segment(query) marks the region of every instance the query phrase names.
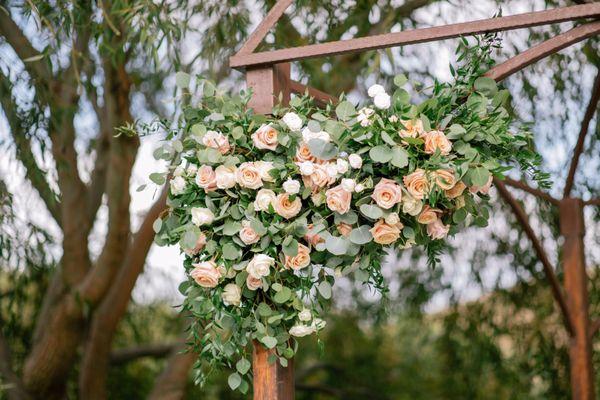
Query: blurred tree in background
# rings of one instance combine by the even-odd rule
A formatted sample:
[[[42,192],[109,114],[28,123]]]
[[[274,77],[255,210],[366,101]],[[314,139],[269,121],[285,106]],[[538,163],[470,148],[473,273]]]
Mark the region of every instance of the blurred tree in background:
[[[235,398],[226,385],[226,375],[217,375],[206,389],[194,388],[187,374],[194,355],[179,354],[186,320],[165,302],[130,304],[132,290],[146,263],[153,236],[152,223],[163,207],[160,195],[141,217],[132,212],[133,168],[140,151],[138,139],[121,134],[138,119],[174,118],[172,74],[178,70],[201,74],[228,87],[237,87],[243,75],[229,71],[226,61],[275,1],[74,1],[0,0],[0,128],[1,160],[0,197],[0,399],[44,398],[120,399]],[[500,203],[488,229],[460,233],[437,269],[429,269],[419,253],[406,252],[390,260],[386,273],[392,288],[384,302],[350,279],[340,290],[338,310],[322,337],[326,350],[322,356],[315,340],[305,340],[297,366],[299,399],[359,398],[404,399],[565,399],[569,394],[566,342],[539,263],[508,209]],[[303,0],[297,2],[268,36],[261,50],[343,39],[493,16],[501,5],[505,15],[570,5],[578,1],[560,0],[497,1],[393,0],[356,2]],[[556,183],[552,193],[560,193],[590,84],[599,64],[597,37],[550,57],[509,79],[506,83],[515,98],[515,114],[532,123],[538,147]],[[358,101],[373,82],[387,83],[398,72],[433,83],[433,77],[447,78],[447,61],[456,41],[438,43],[305,61],[294,65],[293,76],[333,95],[345,91]],[[576,196],[599,197],[598,119],[594,120],[582,161],[587,167],[577,177]],[[523,195],[523,203],[546,247],[555,253],[558,230],[556,210],[549,204]],[[503,60],[570,27],[570,23],[506,33],[497,60]],[[598,208],[588,211],[587,266],[599,265]],[[597,314],[600,303],[597,274],[593,274],[591,293],[592,315]],[[489,293],[477,302],[465,302],[464,292],[478,294]],[[451,306],[442,312],[430,312],[436,301]]]

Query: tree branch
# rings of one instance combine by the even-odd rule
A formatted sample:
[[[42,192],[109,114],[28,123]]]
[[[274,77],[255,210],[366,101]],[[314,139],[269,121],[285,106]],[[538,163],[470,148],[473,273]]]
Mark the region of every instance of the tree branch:
[[[569,170],[564,189],[563,196],[565,198],[569,197],[572,190],[579,160],[584,148],[585,139],[589,129],[590,122],[596,111],[598,102],[600,98],[600,70],[599,68],[594,82],[591,96],[582,121],[580,131],[577,142],[573,151],[573,154]]]
[[[171,353],[174,349],[180,345],[180,343],[166,343],[164,344],[149,344],[113,350],[110,356],[110,361],[111,365],[120,365],[145,357],[149,357],[160,358],[165,357]]]
[[[546,276],[549,281],[553,295],[558,304],[561,311],[565,326],[571,336],[574,331],[571,316],[568,308],[559,282],[554,273],[554,269],[540,241],[530,225],[526,214],[518,202],[507,189],[501,180],[494,178],[494,183],[500,195],[510,207],[523,230],[531,242],[534,249],[543,267]]]
[[[1,331],[0,332],[0,375],[3,379],[3,384],[8,400],[27,400],[31,398],[25,389],[22,382],[12,368],[12,359],[10,350],[6,341]]]
[[[551,203],[554,205],[559,205],[559,200],[554,198],[548,193],[540,189],[533,188],[526,183],[522,181],[513,180],[507,176],[503,181],[505,184],[519,189],[531,194],[535,196]]]

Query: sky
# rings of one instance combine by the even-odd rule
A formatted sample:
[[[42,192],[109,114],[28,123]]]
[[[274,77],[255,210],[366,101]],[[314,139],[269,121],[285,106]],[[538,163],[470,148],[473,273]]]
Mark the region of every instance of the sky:
[[[506,232],[509,224],[502,218],[492,218],[489,227],[479,230],[471,229],[456,236],[451,242],[462,250],[457,254],[443,256],[444,281],[450,284],[454,290],[438,293],[429,305],[427,310],[436,311],[444,308],[453,295],[464,301],[475,299],[498,282],[505,288],[513,285],[517,277],[508,266],[511,261],[510,256],[491,259],[488,267],[482,271],[483,287],[471,279],[469,259],[482,246],[494,246],[484,240],[493,232]],[[540,93],[540,120],[535,122],[534,131],[541,139],[539,148],[546,161],[546,167],[560,175],[575,141],[583,107],[577,101],[566,105],[553,98],[553,75],[545,74],[538,77],[545,88]],[[185,279],[182,264],[183,259],[177,247],[162,247],[152,246],[145,271],[139,278],[133,294],[134,301],[142,303],[165,300],[175,306],[181,299],[177,292],[178,284]],[[15,161],[14,150],[9,146],[2,146],[0,156],[0,175],[16,198],[16,209],[19,217],[44,226],[60,240],[60,231],[52,222],[37,195],[25,181],[23,167]],[[395,72],[410,71],[427,65],[429,74],[441,80],[450,80],[448,64],[454,60],[453,49],[456,42],[451,40],[440,43],[432,43],[405,47],[402,52],[394,48],[395,65],[383,64],[380,68]],[[131,209],[133,229],[137,229],[146,211],[158,194],[152,183],[140,193],[136,190],[140,185],[149,183],[148,174],[164,168],[151,156],[161,138],[151,136],[143,138],[133,172],[130,191],[132,196]],[[446,3],[433,5],[418,11],[415,16],[420,26],[440,25],[440,14],[447,22],[460,22],[493,16],[497,8],[490,0],[462,2],[457,7]],[[84,107],[77,117],[76,125],[80,139],[76,144],[81,155],[88,138],[95,134],[97,122],[91,112]],[[396,269],[409,268],[425,268],[425,265],[413,265],[408,254],[388,255],[384,273],[390,280],[391,289],[396,290],[399,282],[394,282]],[[96,257],[102,247],[106,226],[107,209],[104,204],[100,209],[90,240],[91,254]],[[556,125],[555,119],[564,115],[565,111],[569,114],[564,146],[544,146],[544,138]],[[543,9],[542,2],[507,1],[504,7],[504,15]],[[378,80],[373,75],[361,79],[359,88],[349,95],[352,101],[359,102],[364,96],[364,89]],[[517,50],[526,48],[525,30],[503,34]],[[12,51],[0,44],[0,69],[15,63]],[[580,72],[581,86],[590,87],[595,74],[594,67],[584,67]],[[0,111],[0,144],[10,144],[10,136],[5,118]],[[79,166],[83,176],[87,177],[93,158],[81,156]],[[134,99],[139,119],[147,120],[153,117],[139,110],[143,109],[142,99]],[[587,241],[593,245],[598,228],[593,224],[587,234]],[[557,248],[550,241],[544,244],[554,262]],[[510,88],[516,93],[520,92],[519,79],[509,81]],[[165,91],[171,90],[175,82],[173,78],[164,81]],[[193,54],[194,36],[189,36],[189,54]],[[370,17],[371,22],[375,22],[381,17],[375,10]],[[50,165],[40,152],[36,155],[43,165]],[[562,188],[557,179],[557,184],[551,192],[558,195]],[[260,21],[260,12],[255,12],[252,19],[255,25]],[[476,241],[468,239],[474,235],[485,239]],[[233,82],[239,77],[239,72],[232,72]],[[25,99],[29,95],[24,88],[20,93]],[[27,33],[31,35],[33,28],[25,24]],[[298,27],[302,30],[302,21],[294,20]],[[348,287],[348,282],[341,282],[340,288]],[[293,69],[293,77],[299,77],[297,70]],[[571,24],[561,24],[564,30]],[[396,0],[396,4],[401,5],[403,0]],[[55,248],[56,256],[61,249]],[[593,258],[598,259],[600,254],[595,254]]]

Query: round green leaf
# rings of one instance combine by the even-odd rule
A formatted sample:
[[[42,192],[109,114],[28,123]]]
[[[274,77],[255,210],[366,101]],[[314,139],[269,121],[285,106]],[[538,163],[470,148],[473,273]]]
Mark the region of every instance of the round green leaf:
[[[354,105],[351,102],[347,101],[341,101],[336,108],[336,114],[337,116],[340,120],[344,121],[348,120],[356,114],[356,110]]]
[[[181,71],[178,71],[175,76],[176,86],[182,89],[185,89],[189,87],[189,85],[191,78],[189,74]]]
[[[381,163],[385,163],[390,161],[393,157],[393,153],[391,148],[385,145],[380,145],[370,149],[369,154],[373,161]]]
[[[408,154],[407,152],[404,148],[397,146],[393,148],[392,153],[392,157],[391,161],[392,165],[393,165],[398,168],[403,168],[407,166],[408,164]]]
[[[251,363],[245,358],[241,358],[236,364],[236,368],[239,373],[243,375],[244,375],[249,371],[251,367]]]
[[[236,372],[237,373],[232,373],[228,378],[228,383],[229,387],[233,390],[237,389],[240,385],[242,381],[242,379],[240,375]]]
[[[317,288],[319,293],[322,297],[326,299],[330,299],[332,294],[332,289],[331,284],[327,281],[322,281],[318,286]]]
[[[352,230],[349,236],[350,242],[360,245],[366,244],[372,240],[372,235],[370,231],[370,227],[367,225],[363,225],[359,227]]]
[[[364,204],[360,206],[360,210],[362,214],[369,218],[374,219],[378,219],[382,217],[383,216],[383,212],[378,206],[369,204]]]
[[[274,337],[268,336],[264,336],[261,340],[262,343],[269,349],[276,347],[277,343],[277,339]]]

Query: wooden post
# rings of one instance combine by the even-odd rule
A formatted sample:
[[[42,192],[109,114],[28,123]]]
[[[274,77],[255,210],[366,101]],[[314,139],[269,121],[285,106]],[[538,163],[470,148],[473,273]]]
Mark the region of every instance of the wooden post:
[[[572,395],[572,400],[591,400],[595,398],[593,365],[592,364],[592,350],[590,332],[588,288],[588,279],[585,268],[584,247],[583,239],[585,231],[585,225],[583,215],[583,203],[581,199],[567,198],[560,201],[560,225],[561,233],[564,237],[563,252],[564,283],[567,303],[572,321],[573,331],[569,347]]]
[[[272,363],[268,362],[269,355],[274,354],[274,350],[269,350],[256,341],[253,345],[253,369],[254,381],[253,379],[254,400],[294,400],[294,374],[293,359],[288,361],[288,366],[284,368],[280,364],[278,358]]]
[[[253,96],[249,103],[249,107],[253,108],[256,114],[270,114],[274,105],[279,104],[279,98],[280,94],[282,104],[287,105],[290,99],[290,91],[289,87],[290,75],[290,63],[279,64],[252,69],[248,69],[246,73],[246,78],[247,88],[253,90]]]

